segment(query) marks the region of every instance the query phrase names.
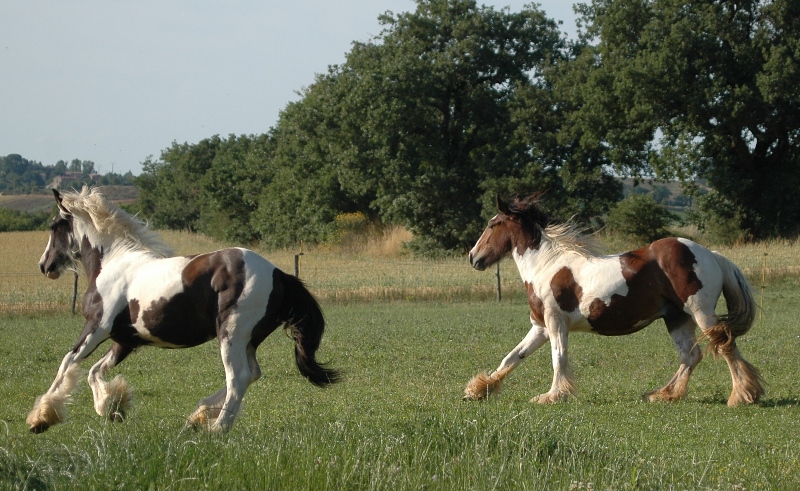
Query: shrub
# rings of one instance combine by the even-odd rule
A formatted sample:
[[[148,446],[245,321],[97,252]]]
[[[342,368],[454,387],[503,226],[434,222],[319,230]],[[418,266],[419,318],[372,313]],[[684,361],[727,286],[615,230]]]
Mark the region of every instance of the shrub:
[[[43,211],[31,213],[0,207],[0,232],[22,231],[45,230],[50,220],[51,216],[49,211]]]
[[[750,231],[743,229],[744,213],[742,209],[717,192],[712,191],[696,199],[695,204],[687,214],[687,221],[697,226],[700,231],[705,235],[707,241],[719,245],[731,245],[742,242],[748,237]]]
[[[672,213],[664,206],[656,202],[651,194],[632,194],[616,204],[607,217],[606,224],[607,233],[610,237],[612,242],[622,242],[632,245],[642,245],[671,235],[667,227],[678,220],[678,216]]]

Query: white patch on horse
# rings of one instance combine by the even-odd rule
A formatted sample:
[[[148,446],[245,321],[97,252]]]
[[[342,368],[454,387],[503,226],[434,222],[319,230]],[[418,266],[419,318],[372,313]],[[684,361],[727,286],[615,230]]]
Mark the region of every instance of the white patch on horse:
[[[186,257],[173,257],[149,262],[140,267],[127,289],[128,298],[137,300],[139,304],[139,314],[133,326],[141,338],[158,347],[165,347],[178,348],[183,346],[166,342],[153,335],[145,325],[143,314],[153,308],[156,303],[171,299],[185,290],[180,275],[191,259]]]

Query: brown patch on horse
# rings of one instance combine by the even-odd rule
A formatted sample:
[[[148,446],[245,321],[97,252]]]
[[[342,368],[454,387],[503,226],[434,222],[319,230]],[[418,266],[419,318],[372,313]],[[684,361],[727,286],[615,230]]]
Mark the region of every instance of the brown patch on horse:
[[[81,241],[80,253],[81,257],[81,261],[84,267],[90,287],[93,286],[96,279],[99,275],[102,269],[102,265],[101,264],[104,257],[104,251],[92,245],[89,240],[88,237],[84,236]]]
[[[525,282],[526,291],[527,291],[529,305],[531,313],[531,318],[541,325],[545,325],[544,318],[544,305],[540,297],[536,293],[534,285],[528,282]]]
[[[129,317],[131,324],[135,324],[138,320],[140,307],[139,300],[135,299],[130,300],[128,305],[129,309]]]
[[[592,300],[587,318],[594,331],[604,335],[623,335],[637,332],[654,320],[670,313],[681,311],[688,298],[697,293],[702,286],[693,269],[696,259],[688,247],[675,238],[659,240],[644,248],[622,254],[619,259],[623,277],[628,288],[627,295],[613,294],[608,305],[599,299]]]
[[[651,253],[672,285],[674,293],[680,301],[682,305],[703,286],[694,270],[694,266],[698,261],[688,246],[673,237],[653,242],[650,246]]]
[[[582,288],[577,283],[571,270],[565,266],[556,273],[551,280],[550,287],[556,301],[560,308],[565,312],[573,312],[578,308],[582,297]]]

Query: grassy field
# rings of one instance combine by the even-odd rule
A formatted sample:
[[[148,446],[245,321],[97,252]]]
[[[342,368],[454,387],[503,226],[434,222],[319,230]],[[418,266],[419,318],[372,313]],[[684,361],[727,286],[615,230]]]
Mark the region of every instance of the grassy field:
[[[2,320],[0,415],[5,425],[0,438],[0,482],[4,489],[704,489],[793,489],[800,480],[800,463],[796,437],[800,432],[800,401],[794,384],[800,365],[795,317],[800,303],[800,294],[788,289],[769,293],[767,321],[739,343],[746,357],[762,370],[769,385],[766,398],[754,407],[726,408],[730,379],[724,363],[707,357],[695,373],[687,400],[673,404],[640,403],[639,394],[666,383],[676,368],[676,356],[662,324],[628,337],[610,338],[581,334],[571,336],[571,358],[579,380],[579,397],[558,406],[529,405],[528,398],[547,389],[551,378],[549,350],[540,350],[513,374],[498,397],[482,403],[460,401],[464,384],[477,371],[494,367],[527,330],[525,306],[520,303],[407,303],[336,305],[327,306],[328,329],[320,356],[346,372],[345,382],[326,390],[317,389],[303,380],[293,365],[291,341],[277,332],[258,351],[265,376],[248,391],[245,409],[230,434],[218,437],[183,429],[183,422],[198,401],[224,383],[215,343],[190,350],[142,349],[113,371],[127,377],[136,391],[134,410],[127,421],[116,425],[102,420],[92,411],[90,390],[85,385],[77,392],[68,422],[40,435],[28,434],[24,419],[35,397],[49,386],[61,357],[75,340],[81,324],[76,316],[8,316]]]
[[[224,377],[215,342],[191,350],[140,349],[111,373],[126,376],[135,390],[134,408],[126,422],[115,425],[100,419],[92,409],[91,394],[85,383],[77,390],[68,421],[39,436],[28,433],[24,420],[36,397],[48,388],[63,356],[77,339],[83,321],[56,302],[52,308],[6,309],[0,316],[0,420],[0,489],[338,489],[539,489],[543,490],[668,489],[796,489],[800,478],[800,391],[793,386],[800,371],[800,334],[796,323],[800,294],[792,274],[770,274],[764,291],[763,316],[739,343],[744,356],[761,370],[767,382],[767,396],[754,407],[726,408],[731,381],[725,363],[707,356],[694,375],[687,400],[672,404],[640,402],[640,394],[665,384],[677,368],[677,355],[661,322],[633,335],[615,338],[578,334],[570,337],[570,357],[580,385],[578,397],[556,406],[530,405],[527,400],[549,388],[552,372],[549,349],[540,350],[508,378],[499,396],[482,403],[460,401],[465,383],[478,371],[493,369],[528,330],[527,310],[514,269],[503,270],[505,300],[494,302],[494,274],[472,272],[462,260],[422,262],[403,257],[355,256],[324,249],[307,251],[301,260],[301,275],[319,295],[329,324],[319,357],[346,372],[343,383],[322,391],[303,380],[294,366],[291,340],[277,331],[258,349],[264,377],[249,389],[241,415],[229,435],[215,436],[184,429],[184,421],[197,402],[223,385]],[[0,234],[0,273],[34,270],[47,236]],[[48,281],[36,273],[11,284],[22,304],[50,296],[41,285],[71,294],[71,280]],[[201,237],[169,233],[166,238],[181,254],[209,250],[220,246]],[[294,251],[275,251],[266,255],[286,271],[293,271]],[[767,244],[770,260],[778,252],[796,262],[793,244]],[[87,368],[105,352],[102,348],[83,365]],[[411,279],[402,276],[420,270],[430,272]],[[747,253],[762,261],[761,247]]]

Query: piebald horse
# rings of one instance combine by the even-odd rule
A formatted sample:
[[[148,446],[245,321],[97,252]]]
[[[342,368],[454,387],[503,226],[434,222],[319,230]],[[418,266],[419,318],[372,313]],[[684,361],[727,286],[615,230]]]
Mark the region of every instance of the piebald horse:
[[[217,338],[227,383],[214,394],[202,400],[186,422],[188,426],[223,433],[231,428],[247,388],[262,375],[255,352],[260,343],[280,325],[285,324],[294,339],[296,363],[302,375],[321,388],[338,380],[338,372],[320,365],[315,358],[324,330],[324,317],[316,300],[300,280],[283,272],[255,252],[240,248],[230,248],[188,257],[174,257],[168,247],[145,224],[108,201],[97,189],[84,187],[81,192],[54,193],[59,211],[51,222],[49,241],[39,263],[40,270],[47,278],[56,279],[66,270],[76,270],[78,260],[87,274],[88,288],[82,301],[85,325],[75,346],[64,357],[54,381],[48,391],[37,399],[26,420],[32,433],[40,433],[65,420],[67,403],[78,381],[80,363],[105,341],[112,339],[111,347],[88,372],[88,382],[93,394],[95,412],[115,422],[123,419],[131,404],[131,392],[127,383],[119,375],[107,383],[106,374],[140,346],[149,345],[165,348],[192,347]]]
[[[548,341],[551,347],[554,376],[549,391],[533,398],[530,402],[555,403],[575,394],[576,390],[568,366],[567,341],[569,332],[581,331],[610,336],[631,334],[642,329],[657,319],[663,319],[680,356],[679,370],[666,385],[643,396],[645,401],[674,401],[685,397],[690,375],[703,357],[695,336],[696,326],[708,341],[708,348],[725,359],[732,375],[733,388],[727,403],[731,406],[755,402],[765,393],[759,371],[741,356],[735,340],[751,328],[756,309],[752,291],[741,271],[728,259],[689,240],[678,238],[661,239],[637,250],[606,256],[595,254],[573,223],[553,224],[537,206],[537,196],[516,197],[508,204],[498,197],[498,214],[492,218],[469,255],[470,264],[477,270],[484,270],[510,253],[515,261],[527,291],[532,329],[491,374],[480,373],[466,385],[465,399],[480,400],[498,390],[502,380],[528,356]],[[721,293],[727,301],[728,314],[716,315],[715,308]]]

